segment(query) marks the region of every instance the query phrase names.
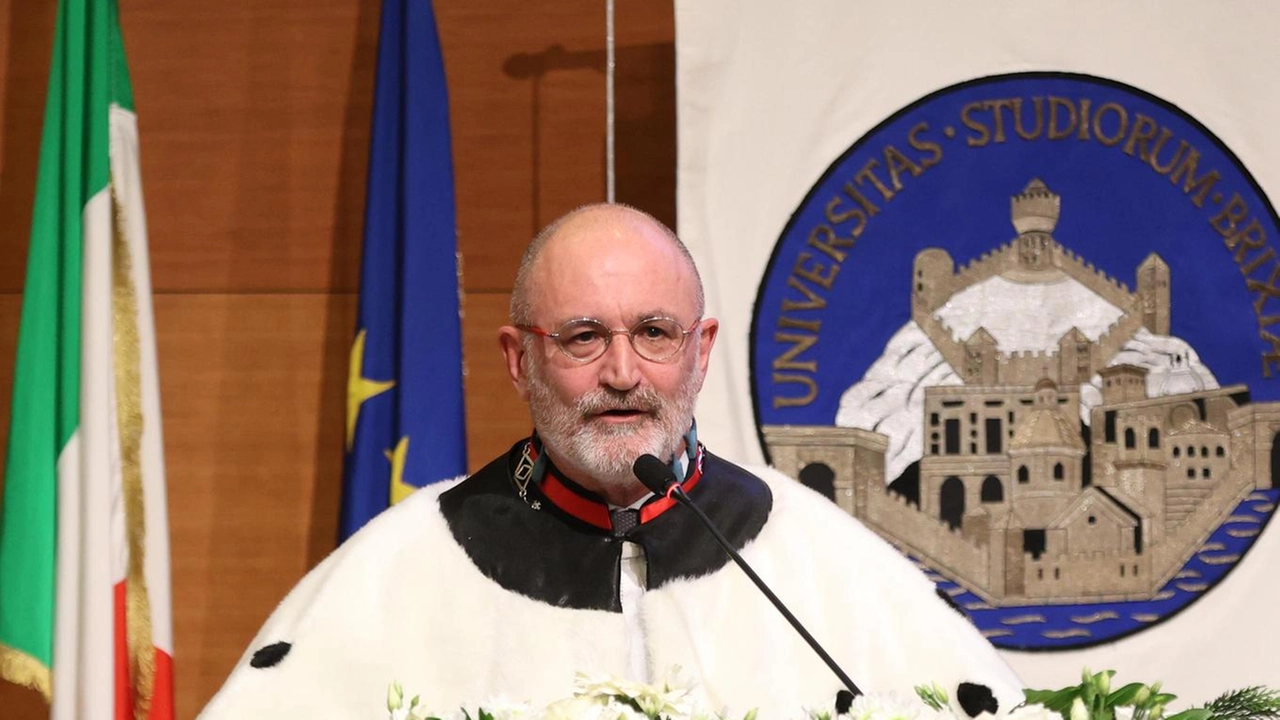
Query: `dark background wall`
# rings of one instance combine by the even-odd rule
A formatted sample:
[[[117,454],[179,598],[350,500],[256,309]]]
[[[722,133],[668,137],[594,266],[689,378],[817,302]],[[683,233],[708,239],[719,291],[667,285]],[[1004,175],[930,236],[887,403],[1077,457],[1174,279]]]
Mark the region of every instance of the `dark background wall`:
[[[364,186],[380,0],[118,0],[140,119],[165,425],[174,584],[177,716],[191,719],[220,685],[264,618],[290,587],[334,546],[341,472],[347,363],[357,296]],[[494,333],[505,317],[512,277],[523,246],[539,226],[581,203],[605,199],[604,1],[600,0],[435,0],[450,89],[460,245],[464,271],[469,457],[474,469],[528,431],[529,420],[501,370]],[[0,0],[0,442],[7,434],[9,398],[43,106],[56,8],[53,0]],[[618,86],[618,197],[674,223],[675,109],[672,7],[668,2],[617,0]],[[44,717],[44,704],[35,694],[0,682],[0,716],[17,719]]]

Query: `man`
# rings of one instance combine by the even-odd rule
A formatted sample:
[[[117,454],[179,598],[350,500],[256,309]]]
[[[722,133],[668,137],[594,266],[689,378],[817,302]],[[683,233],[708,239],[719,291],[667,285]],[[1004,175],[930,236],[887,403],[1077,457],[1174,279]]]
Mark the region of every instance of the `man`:
[[[500,329],[499,340],[513,384],[530,406],[536,433],[468,479],[428,487],[378,518],[307,575],[269,620],[202,718],[378,717],[388,683],[398,681],[438,712],[496,697],[539,704],[568,695],[577,670],[655,681],[677,664],[693,676],[704,705],[739,716],[755,707],[763,718],[797,717],[805,707],[831,706],[841,684],[707,535],[689,510],[649,493],[632,475],[632,462],[646,452],[671,463],[687,491],[866,693],[910,694],[915,684],[937,682],[949,691],[960,713],[1008,711],[1021,700],[1018,682],[969,623],[937,598],[930,583],[906,560],[827,500],[769,469],[744,470],[699,446],[692,412],[720,326],[704,314],[701,282],[688,252],[669,230],[639,210],[601,204],[574,211],[537,236],[527,252],[513,289],[512,325]]]

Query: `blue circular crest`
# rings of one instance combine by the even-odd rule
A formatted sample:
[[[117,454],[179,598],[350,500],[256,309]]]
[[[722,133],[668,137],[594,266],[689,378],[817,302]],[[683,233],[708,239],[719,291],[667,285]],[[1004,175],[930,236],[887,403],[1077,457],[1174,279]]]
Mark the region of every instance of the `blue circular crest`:
[[[778,239],[757,295],[751,335],[751,388],[762,445],[771,462],[827,495],[917,560],[997,647],[1065,650],[1110,641],[1158,624],[1209,592],[1243,557],[1272,516],[1280,491],[1280,284],[1280,225],[1273,207],[1239,159],[1209,129],[1172,104],[1130,86],[1094,77],[1061,73],[1023,73],[985,78],[942,89],[900,110],[853,144],[814,184]]]

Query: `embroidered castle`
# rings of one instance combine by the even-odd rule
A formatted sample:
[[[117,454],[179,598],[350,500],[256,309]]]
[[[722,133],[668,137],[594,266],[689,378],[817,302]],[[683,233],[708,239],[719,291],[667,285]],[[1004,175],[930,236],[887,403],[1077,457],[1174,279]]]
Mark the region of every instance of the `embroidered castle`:
[[[924,388],[921,458],[911,467],[909,489],[885,487],[887,435],[858,428],[823,426],[765,426],[764,435],[774,466],[827,493],[840,506],[898,546],[995,606],[1150,599],[1171,579],[1240,502],[1258,487],[1280,487],[1280,403],[1251,403],[1246,385],[1211,388],[1180,367],[1188,358],[1171,356],[1172,371],[1161,374],[1161,385],[1152,389],[1148,369],[1116,359],[1143,328],[1150,336],[1170,334],[1170,267],[1154,253],[1138,266],[1135,292],[1094,268],[1053,239],[1062,200],[1037,179],[1011,201],[1016,239],[957,271],[947,251],[932,247],[917,254],[912,277],[912,319],[963,383]],[[1029,292],[1049,303],[1089,305],[1089,312],[1047,312],[1031,303],[1007,301],[1014,292]],[[1102,397],[1090,399],[1087,425],[1081,422],[1081,385],[1094,379]]]

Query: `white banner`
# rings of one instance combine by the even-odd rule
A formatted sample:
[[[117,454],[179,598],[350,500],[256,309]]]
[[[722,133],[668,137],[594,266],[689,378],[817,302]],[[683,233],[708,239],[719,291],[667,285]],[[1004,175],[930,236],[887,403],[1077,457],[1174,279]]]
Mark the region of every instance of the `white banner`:
[[[677,3],[679,230],[703,270],[709,309],[723,326],[699,410],[699,434],[714,451],[745,462],[767,459],[821,491],[922,562],[1032,687],[1059,687],[1078,680],[1080,667],[1116,668],[1119,682],[1160,680],[1185,703],[1205,702],[1224,689],[1253,684],[1280,686],[1280,628],[1266,612],[1280,599],[1280,531],[1268,528],[1280,491],[1280,236],[1272,200],[1280,190],[1280,136],[1276,134],[1280,14],[1264,2],[837,2],[767,3],[760,0],[694,0]]]

